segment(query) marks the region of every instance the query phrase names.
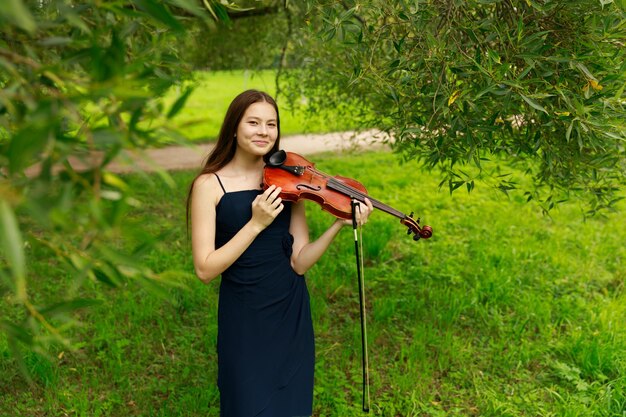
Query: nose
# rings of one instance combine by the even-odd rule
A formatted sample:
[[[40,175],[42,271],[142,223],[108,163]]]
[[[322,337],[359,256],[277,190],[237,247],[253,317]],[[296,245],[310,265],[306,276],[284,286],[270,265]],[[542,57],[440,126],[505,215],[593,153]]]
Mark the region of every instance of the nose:
[[[261,123],[259,129],[259,134],[263,136],[267,136],[268,132],[267,131],[267,126],[265,124]]]

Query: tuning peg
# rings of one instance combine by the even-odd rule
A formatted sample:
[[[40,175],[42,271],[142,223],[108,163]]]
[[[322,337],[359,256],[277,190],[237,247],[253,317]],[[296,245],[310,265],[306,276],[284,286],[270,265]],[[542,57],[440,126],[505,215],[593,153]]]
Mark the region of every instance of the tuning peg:
[[[412,232],[411,228],[409,227],[407,231],[407,235],[411,234]]]
[[[413,240],[416,241],[420,240],[421,236],[420,235],[416,233],[415,235],[414,233]]]
[[[414,212],[412,211],[409,215],[408,217],[413,218]]]

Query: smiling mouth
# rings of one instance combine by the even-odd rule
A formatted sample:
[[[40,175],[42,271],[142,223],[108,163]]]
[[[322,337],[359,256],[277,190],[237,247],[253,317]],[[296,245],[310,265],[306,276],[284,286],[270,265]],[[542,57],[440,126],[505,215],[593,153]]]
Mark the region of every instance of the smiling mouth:
[[[269,142],[267,141],[253,141],[253,143],[259,146],[265,146],[269,144]]]

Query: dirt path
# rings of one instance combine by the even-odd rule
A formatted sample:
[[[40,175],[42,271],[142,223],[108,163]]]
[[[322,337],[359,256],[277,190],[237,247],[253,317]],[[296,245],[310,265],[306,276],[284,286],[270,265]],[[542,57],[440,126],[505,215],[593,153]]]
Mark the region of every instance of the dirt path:
[[[106,167],[111,171],[118,173],[123,173],[141,170],[142,171],[200,169],[205,158],[212,148],[213,144],[202,144],[195,146],[173,146],[137,151],[123,150],[121,154]],[[281,138],[281,149],[297,153],[304,156],[324,152],[332,152],[339,153],[348,151],[378,149],[388,146],[384,142],[385,135],[378,131],[372,130],[358,133],[348,132],[321,134],[294,135]],[[70,163],[77,171],[83,171],[98,163],[101,156],[93,155],[86,158],[70,157]],[[37,176],[41,167],[37,164],[26,169],[26,176]],[[63,168],[59,166],[56,170]]]
[[[173,170],[200,169],[204,159],[212,148],[213,144],[204,144],[196,146],[173,146],[157,149],[149,149],[143,153],[126,151],[108,166],[112,172],[130,172],[136,170],[152,171],[156,169]],[[353,150],[366,150],[380,148],[386,146],[383,142],[383,134],[377,131],[368,131],[360,133],[348,132],[322,134],[293,135],[281,138],[281,148],[287,151],[295,152],[304,156],[324,152],[343,152]]]

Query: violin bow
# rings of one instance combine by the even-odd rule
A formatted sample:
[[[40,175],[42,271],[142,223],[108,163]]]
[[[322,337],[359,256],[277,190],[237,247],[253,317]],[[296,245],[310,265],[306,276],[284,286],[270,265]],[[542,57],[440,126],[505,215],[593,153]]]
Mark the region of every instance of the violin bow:
[[[360,240],[357,231],[357,221],[356,219],[357,209],[360,213],[360,207],[358,201],[354,197],[351,201],[352,213],[352,222],[354,235],[355,249],[359,295],[360,316],[361,330],[362,360],[363,381],[362,408],[364,412],[369,412],[370,399],[369,384],[369,371],[367,341],[367,335],[364,282],[363,269],[362,244],[362,234]],[[362,233],[362,228],[358,228]]]

